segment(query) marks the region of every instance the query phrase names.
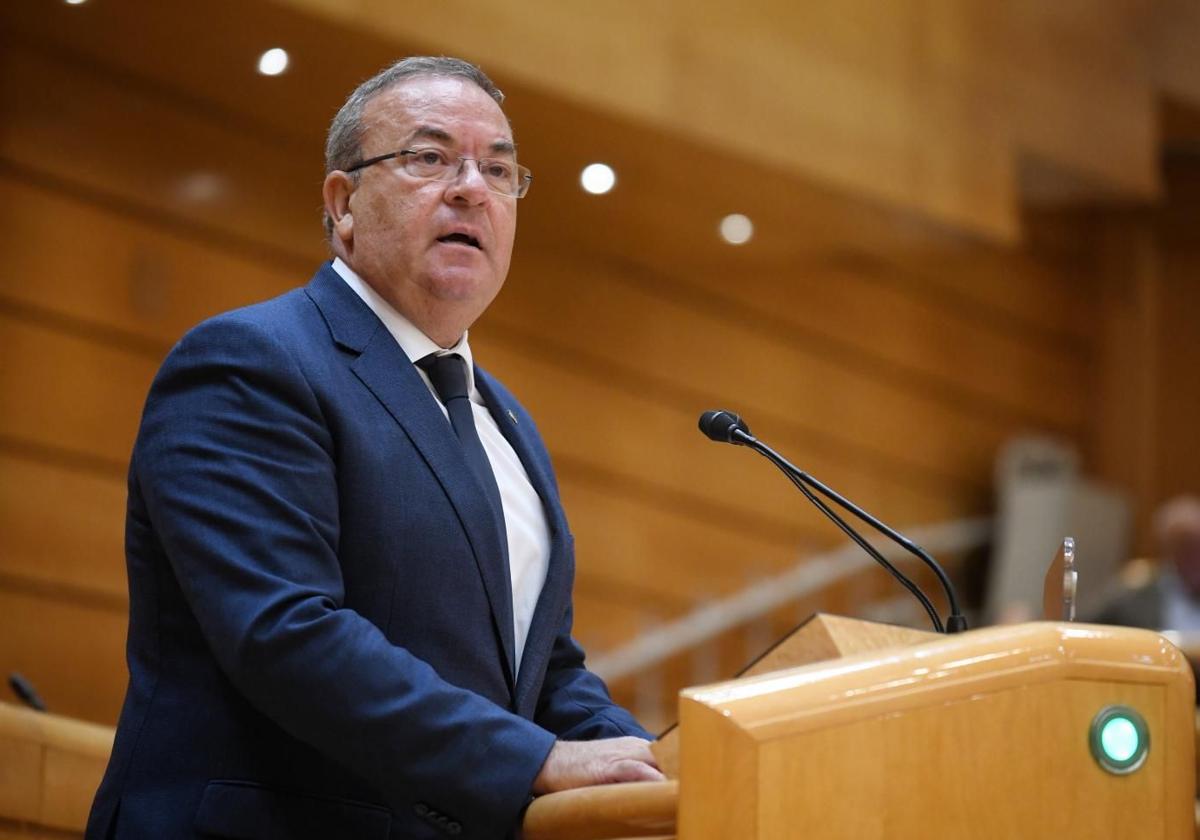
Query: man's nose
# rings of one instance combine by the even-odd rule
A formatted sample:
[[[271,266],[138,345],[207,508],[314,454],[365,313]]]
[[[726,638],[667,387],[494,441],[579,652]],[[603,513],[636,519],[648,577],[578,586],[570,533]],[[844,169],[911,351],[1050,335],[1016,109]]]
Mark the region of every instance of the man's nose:
[[[487,183],[482,174],[478,161],[471,158],[460,158],[458,171],[446,190],[446,195],[448,200],[462,199],[472,204],[482,203],[490,194]]]

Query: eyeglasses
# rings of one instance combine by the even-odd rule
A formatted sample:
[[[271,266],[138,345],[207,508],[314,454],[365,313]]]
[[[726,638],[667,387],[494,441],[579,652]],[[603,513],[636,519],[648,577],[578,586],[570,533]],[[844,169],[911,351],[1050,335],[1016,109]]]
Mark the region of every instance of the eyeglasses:
[[[532,172],[527,168],[509,160],[484,158],[479,159],[450,155],[435,146],[400,150],[366,159],[346,169],[348,174],[390,159],[399,159],[406,173],[413,177],[428,180],[451,181],[460,176],[467,161],[475,163],[489,191],[519,199],[527,194],[532,180]]]

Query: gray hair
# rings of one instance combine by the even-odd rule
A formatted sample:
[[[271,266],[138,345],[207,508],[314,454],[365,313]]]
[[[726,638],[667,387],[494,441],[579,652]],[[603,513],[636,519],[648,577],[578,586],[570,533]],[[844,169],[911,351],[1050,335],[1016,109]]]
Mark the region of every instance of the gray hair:
[[[499,104],[503,105],[504,95],[477,65],[457,58],[442,56],[419,56],[401,59],[360,84],[350,95],[335,116],[328,131],[325,149],[325,174],[351,167],[361,159],[361,144],[363,132],[362,119],[367,103],[379,94],[408,79],[422,76],[463,78],[475,84]],[[332,221],[327,212],[323,218],[327,236],[332,234]],[[358,172],[350,174],[357,182]]]

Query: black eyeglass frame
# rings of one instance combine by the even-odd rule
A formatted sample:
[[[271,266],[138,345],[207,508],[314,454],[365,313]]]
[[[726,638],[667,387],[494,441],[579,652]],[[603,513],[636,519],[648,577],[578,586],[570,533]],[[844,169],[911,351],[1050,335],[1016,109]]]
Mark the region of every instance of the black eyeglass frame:
[[[371,157],[357,163],[344,170],[348,175],[378,163],[408,155],[414,155],[428,150],[424,148],[407,148]],[[528,168],[519,164],[515,164],[519,178],[516,193],[499,192],[488,185],[488,190],[496,194],[517,199],[524,197],[528,193],[532,180],[532,173]],[[475,161],[477,165],[482,160],[491,160],[487,158],[482,159],[458,156],[459,166],[459,174],[464,161]],[[437,178],[424,178],[424,180],[444,180]]]

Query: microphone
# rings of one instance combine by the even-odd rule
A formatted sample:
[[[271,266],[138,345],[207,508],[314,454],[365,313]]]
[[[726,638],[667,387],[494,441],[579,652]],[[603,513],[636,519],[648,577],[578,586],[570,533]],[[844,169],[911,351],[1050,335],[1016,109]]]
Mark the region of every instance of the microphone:
[[[700,415],[699,428],[711,440],[750,447],[776,465],[803,494],[853,541],[878,562],[918,599],[929,615],[935,631],[956,633],[967,629],[967,621],[960,611],[955,591],[944,571],[929,553],[855,504],[789,462],[774,450],[753,436],[745,422],[735,413],[723,410],[709,410]],[[951,610],[944,629],[939,615],[925,594],[826,504],[812,493],[810,487],[889,538],[920,559],[933,570],[946,593]]]
[[[699,421],[699,428],[706,436],[715,441],[744,445],[753,438],[748,427],[738,414],[722,410],[712,410],[703,412]]]
[[[9,674],[8,680],[10,686],[16,695],[29,707],[40,712],[45,712],[47,708],[44,702],[28,679],[18,672],[14,671]]]

